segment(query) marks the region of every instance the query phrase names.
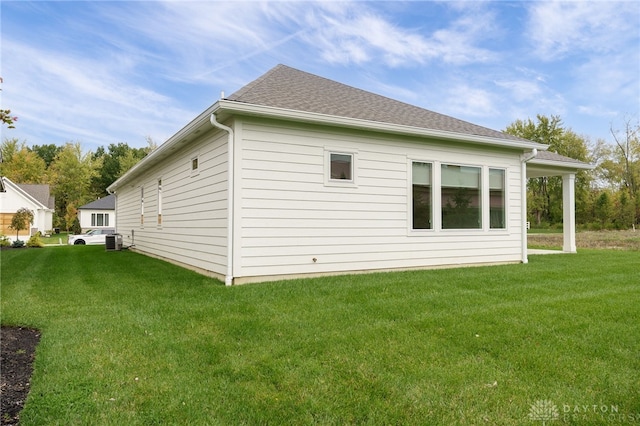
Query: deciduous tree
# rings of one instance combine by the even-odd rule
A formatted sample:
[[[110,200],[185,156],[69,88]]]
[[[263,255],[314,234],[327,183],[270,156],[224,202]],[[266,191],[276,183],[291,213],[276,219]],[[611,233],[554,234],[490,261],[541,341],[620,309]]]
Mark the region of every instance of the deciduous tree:
[[[52,186],[52,191],[56,198],[56,207],[57,217],[63,218],[67,215],[67,205],[80,206],[95,198],[98,194],[91,192],[91,185],[92,179],[98,175],[98,171],[101,165],[101,159],[94,159],[91,152],[84,153],[80,143],[67,143],[52,163],[49,169],[49,180]],[[63,227],[67,228],[69,224],[65,223]]]
[[[107,151],[101,146],[93,155],[94,160],[100,159],[102,162],[102,166],[92,182],[93,191],[100,194],[106,194],[106,188],[148,154],[152,148],[151,144],[146,148],[133,148],[125,143],[120,143],[116,144],[110,144]],[[149,137],[147,141],[149,144]]]
[[[1,168],[1,174],[16,183],[33,184],[41,184],[46,182],[46,163],[38,155],[23,146],[20,150],[12,154],[10,161],[3,161]]]
[[[569,129],[565,128],[560,117],[556,116],[547,117],[543,115],[537,115],[535,123],[532,119],[522,120],[517,120],[506,128],[505,132],[520,137],[543,144],[549,145],[548,151],[589,163],[589,153],[586,140]],[[557,176],[530,179],[528,183],[528,192],[527,196],[529,211],[538,225],[543,221],[558,223],[562,221],[562,178]],[[586,216],[585,211],[588,207],[589,192],[591,177],[587,172],[580,171],[576,175],[576,217]]]
[[[1,121],[3,125],[7,125],[8,128],[15,128],[15,123],[18,119],[19,118],[13,115],[12,114],[10,109],[0,109],[0,121]],[[3,83],[3,80],[1,76],[0,79],[0,83]]]
[[[17,211],[13,216],[9,228],[10,228],[16,231],[16,240],[18,239],[20,231],[29,229],[29,225],[34,223],[34,213],[29,209],[24,207],[17,210]]]
[[[63,147],[58,145],[52,144],[47,144],[45,145],[35,145],[30,148],[30,150],[37,154],[41,158],[43,159],[45,163],[47,168],[49,167],[57,155],[62,151]]]

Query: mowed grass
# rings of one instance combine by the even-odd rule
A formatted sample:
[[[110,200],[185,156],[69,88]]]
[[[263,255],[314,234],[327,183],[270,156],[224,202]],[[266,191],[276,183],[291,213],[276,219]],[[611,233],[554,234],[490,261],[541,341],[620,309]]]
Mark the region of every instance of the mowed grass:
[[[610,424],[612,415],[640,423],[640,258],[637,251],[585,251],[575,255],[531,256],[529,264],[334,277],[230,287],[175,266],[131,252],[106,252],[102,246],[64,247],[2,251],[2,324],[35,326],[42,331],[30,393],[21,417],[21,425],[128,425],[347,424],[504,425],[543,424],[529,417],[532,405],[541,400],[553,401],[563,424]],[[576,406],[590,407],[576,413]]]

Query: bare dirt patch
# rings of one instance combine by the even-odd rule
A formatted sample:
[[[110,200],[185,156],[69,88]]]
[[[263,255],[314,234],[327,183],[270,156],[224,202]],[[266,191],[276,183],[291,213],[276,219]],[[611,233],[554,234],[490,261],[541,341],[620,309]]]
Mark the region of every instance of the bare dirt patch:
[[[640,250],[640,231],[635,231],[630,230],[626,231],[592,231],[578,232],[576,235],[576,244],[577,248],[599,249]],[[528,235],[528,243],[530,247],[541,248],[558,249],[562,247],[563,243],[563,237],[562,233],[537,233],[533,232]]]
[[[17,425],[19,421],[19,413],[22,409],[30,388],[30,382],[32,371],[32,366],[35,355],[35,350],[40,338],[40,334],[37,330],[19,327],[7,327],[3,326],[0,331],[0,421],[3,426],[10,425]]]

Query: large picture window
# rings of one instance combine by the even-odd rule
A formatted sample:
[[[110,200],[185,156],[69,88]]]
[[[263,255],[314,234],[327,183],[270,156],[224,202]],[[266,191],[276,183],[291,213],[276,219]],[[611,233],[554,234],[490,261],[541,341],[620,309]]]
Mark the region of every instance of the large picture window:
[[[505,208],[506,204],[505,199],[505,170],[499,169],[489,169],[489,173],[490,211],[490,229],[502,229],[506,228],[505,217]]]
[[[432,166],[430,163],[418,162],[412,162],[412,197],[413,207],[412,212],[413,216],[413,229],[432,229]]]
[[[441,167],[441,201],[442,229],[480,229],[482,225],[481,196],[481,168],[475,167],[443,164]]]

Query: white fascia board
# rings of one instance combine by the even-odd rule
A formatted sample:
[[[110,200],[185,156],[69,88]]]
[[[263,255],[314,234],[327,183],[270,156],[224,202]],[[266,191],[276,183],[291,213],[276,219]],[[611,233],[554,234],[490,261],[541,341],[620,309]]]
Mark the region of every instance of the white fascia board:
[[[595,167],[595,165],[579,162],[564,161],[544,160],[534,158],[528,163],[534,166],[546,166],[554,168],[572,169],[587,170],[593,170]]]
[[[359,119],[324,114],[244,103],[224,100],[218,102],[221,111],[231,114],[238,114],[274,117],[296,121],[307,122],[366,130],[371,130],[397,134],[434,138],[470,143],[487,145],[524,150],[533,149],[546,150],[549,146],[530,141],[518,141],[474,135],[409,126]]]

